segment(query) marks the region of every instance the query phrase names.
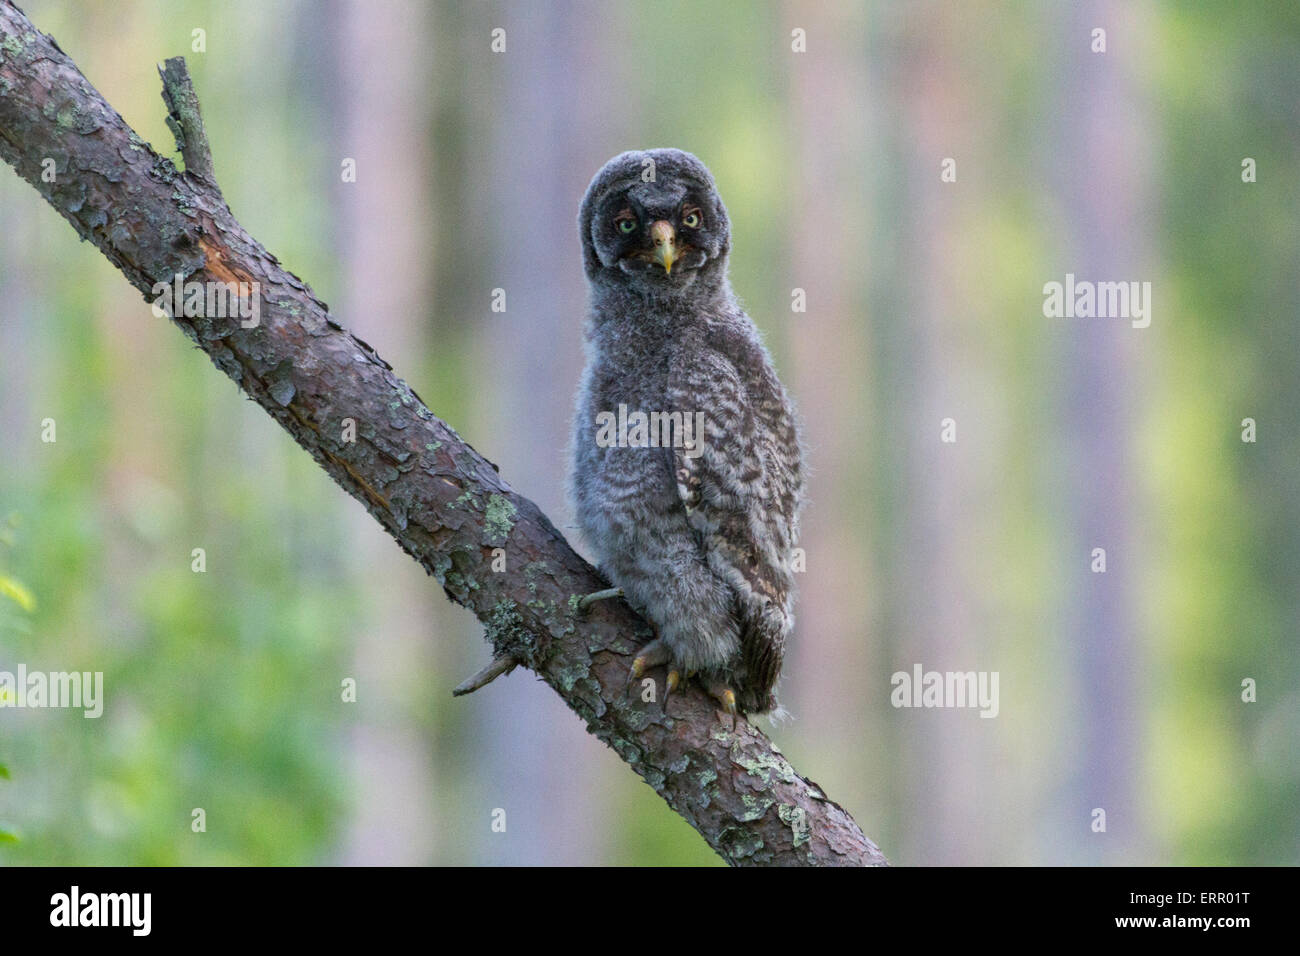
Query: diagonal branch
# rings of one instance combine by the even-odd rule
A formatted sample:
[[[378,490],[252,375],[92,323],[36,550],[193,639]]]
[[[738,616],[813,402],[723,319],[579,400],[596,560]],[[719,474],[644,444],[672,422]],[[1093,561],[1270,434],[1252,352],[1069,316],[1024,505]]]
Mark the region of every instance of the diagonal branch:
[[[442,585],[448,596],[483,621],[495,663],[462,685],[468,693],[517,662],[531,669],[730,863],[747,865],[884,864],[886,859],[843,809],[797,772],[764,734],[742,720],[733,730],[701,691],[688,688],[663,705],[626,690],[631,653],[648,635],[648,626],[619,599],[578,607],[581,597],[608,587],[598,573],[577,555],[538,507],[512,490],[489,463],[434,414],[372,349],[331,320],[326,305],[239,226],[216,188],[195,96],[182,64],[172,59],[163,73],[169,110],[189,168],[183,174],[146,144],[102,98],[52,39],[38,32],[11,0],[0,0],[0,155],[152,302],[158,282],[247,283],[258,320],[175,313],[173,321],[252,399],[258,403]],[[492,569],[498,555],[505,556],[505,572]]]

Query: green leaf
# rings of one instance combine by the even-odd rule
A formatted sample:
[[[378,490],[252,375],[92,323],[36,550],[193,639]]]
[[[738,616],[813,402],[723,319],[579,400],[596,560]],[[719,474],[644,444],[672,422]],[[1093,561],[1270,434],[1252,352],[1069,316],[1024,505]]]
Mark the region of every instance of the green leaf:
[[[17,603],[26,612],[33,613],[36,607],[36,600],[34,596],[25,586],[10,578],[0,575],[0,594],[7,596]]]
[[[10,774],[6,765],[0,763],[0,778],[7,779],[11,779]]]
[[[15,843],[20,842],[20,838],[17,835],[10,831],[0,828],[0,844],[9,843]]]

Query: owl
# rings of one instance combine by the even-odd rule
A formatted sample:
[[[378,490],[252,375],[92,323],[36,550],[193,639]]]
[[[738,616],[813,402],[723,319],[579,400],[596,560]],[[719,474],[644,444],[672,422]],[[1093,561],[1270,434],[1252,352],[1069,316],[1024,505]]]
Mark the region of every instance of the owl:
[[[656,637],[633,659],[632,679],[664,664],[669,695],[685,679],[696,679],[729,714],[766,714],[778,707],[776,687],[793,618],[792,560],[804,496],[803,453],[796,415],[756,327],[738,303],[728,279],[729,219],[710,172],[696,156],[672,148],[620,153],[597,172],[582,201],[578,221],[589,299],[585,330],[586,365],[577,394],[571,451],[570,498],[578,523],[603,573],[655,627]]]

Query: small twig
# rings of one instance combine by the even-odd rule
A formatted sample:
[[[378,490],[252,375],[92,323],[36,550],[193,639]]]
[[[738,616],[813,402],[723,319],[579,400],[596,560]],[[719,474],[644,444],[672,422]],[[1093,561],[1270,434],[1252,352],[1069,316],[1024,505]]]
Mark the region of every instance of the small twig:
[[[504,674],[508,674],[518,665],[519,661],[508,655],[495,659],[485,667],[452,690],[453,696],[462,696],[473,692],[485,686]]]
[[[186,173],[195,176],[211,187],[218,188],[213,163],[197,97],[184,57],[168,58],[158,70],[163,83],[162,96],[168,109],[167,124],[171,130],[184,160]]]
[[[585,611],[593,604],[599,601],[604,600],[623,597],[624,593],[621,588],[615,587],[587,594],[578,600],[577,605],[579,611]]]

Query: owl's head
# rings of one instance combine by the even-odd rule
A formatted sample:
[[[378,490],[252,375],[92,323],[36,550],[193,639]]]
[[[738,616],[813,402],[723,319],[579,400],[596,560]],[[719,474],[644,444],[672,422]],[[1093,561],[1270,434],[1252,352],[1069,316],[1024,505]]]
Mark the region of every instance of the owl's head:
[[[726,288],[726,260],[730,244],[728,217],[709,170],[698,158],[681,150],[664,148],[625,152],[611,159],[594,177],[580,206],[579,225],[587,276],[593,283],[628,288],[656,297],[690,292],[692,297]]]

